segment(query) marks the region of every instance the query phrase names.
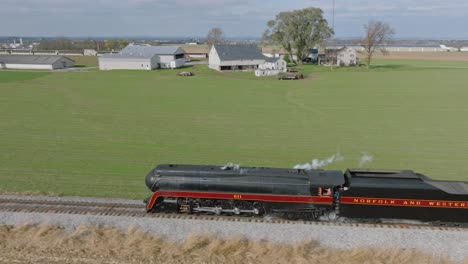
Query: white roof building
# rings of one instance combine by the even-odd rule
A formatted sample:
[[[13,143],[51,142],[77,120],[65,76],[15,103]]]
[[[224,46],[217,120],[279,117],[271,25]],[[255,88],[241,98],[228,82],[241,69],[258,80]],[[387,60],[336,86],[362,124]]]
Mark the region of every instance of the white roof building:
[[[99,57],[99,69],[103,70],[122,69],[127,69],[150,70],[161,68],[178,68],[185,65],[185,51],[181,48],[177,46],[160,46],[142,45],[130,44],[119,52],[118,54],[105,54]]]

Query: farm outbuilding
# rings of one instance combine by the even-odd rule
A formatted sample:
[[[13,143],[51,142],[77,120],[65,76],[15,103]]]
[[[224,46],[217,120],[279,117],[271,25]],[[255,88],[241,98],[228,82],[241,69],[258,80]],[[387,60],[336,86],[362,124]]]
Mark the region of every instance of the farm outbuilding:
[[[281,72],[286,72],[287,70],[287,64],[285,60],[279,57],[266,57],[264,63],[259,65],[259,69],[255,70],[255,75],[258,76],[270,76],[279,74]]]
[[[214,44],[210,50],[209,57],[209,68],[214,69],[219,71],[230,70],[255,70],[259,68],[259,65],[265,63],[265,57],[262,53],[261,49],[257,45],[251,44]]]
[[[124,69],[151,70],[161,68],[178,68],[185,65],[185,51],[181,48],[177,46],[162,46],[140,45],[131,44],[126,47],[116,54],[106,54],[99,57],[99,69],[103,70]]]
[[[114,70],[123,69],[146,70],[151,70],[159,68],[159,57],[156,55],[149,56],[141,55],[136,55],[114,54],[104,54],[98,58],[99,62],[99,70]]]
[[[51,55],[0,55],[0,69],[26,69],[47,70],[51,70],[69,68],[75,66],[75,61],[63,56]]]

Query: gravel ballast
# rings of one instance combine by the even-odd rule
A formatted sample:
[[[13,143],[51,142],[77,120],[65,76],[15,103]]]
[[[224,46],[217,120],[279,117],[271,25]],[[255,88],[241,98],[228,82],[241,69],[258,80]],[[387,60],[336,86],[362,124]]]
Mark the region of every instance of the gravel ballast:
[[[347,249],[362,247],[415,249],[438,256],[448,256],[457,261],[468,259],[468,229],[432,229],[427,227],[419,228],[400,228],[385,226],[364,226],[317,224],[294,223],[290,224],[285,223],[251,222],[166,218],[111,216],[50,213],[18,212],[2,211],[0,215],[0,224],[4,225],[33,224],[44,224],[58,226],[73,230],[82,225],[110,226],[126,231],[130,227],[136,227],[152,234],[176,240],[183,240],[192,234],[211,234],[224,238],[241,235],[254,240],[266,240],[283,243],[295,243],[310,240],[320,241],[324,245],[334,248]],[[33,199],[37,200],[103,202],[140,203],[142,201],[134,200],[70,197],[35,197],[8,195],[0,195],[1,198],[20,199]]]

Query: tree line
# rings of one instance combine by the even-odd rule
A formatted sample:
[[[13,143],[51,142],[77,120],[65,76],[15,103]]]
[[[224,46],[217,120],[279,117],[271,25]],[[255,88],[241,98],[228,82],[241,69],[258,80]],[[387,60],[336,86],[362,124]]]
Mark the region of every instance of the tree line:
[[[106,50],[119,50],[123,48],[129,44],[128,40],[121,39],[99,40],[90,39],[80,40],[73,40],[65,38],[57,38],[55,39],[50,39],[42,40],[36,48],[38,50],[76,50],[93,49],[97,51]]]

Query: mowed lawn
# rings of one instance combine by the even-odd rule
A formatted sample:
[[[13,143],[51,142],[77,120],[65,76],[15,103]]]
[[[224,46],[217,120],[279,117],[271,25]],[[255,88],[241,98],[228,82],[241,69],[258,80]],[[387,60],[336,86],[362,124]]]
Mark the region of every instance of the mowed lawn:
[[[223,164],[232,162],[247,166],[291,167],[299,163],[309,162],[314,158],[326,158],[339,151],[346,159],[325,168],[343,169],[357,166],[363,151],[373,156],[375,160],[364,167],[382,169],[411,169],[439,179],[468,180],[468,68],[468,62],[445,62],[438,68],[439,62],[402,60],[376,60],[374,69],[370,71],[360,68],[330,70],[318,67],[304,67],[309,78],[299,81],[279,81],[274,78],[255,78],[252,73],[236,73],[224,74],[211,71],[204,66],[188,69],[197,72],[195,77],[178,77],[173,70],[142,71],[40,72],[20,72],[0,71],[0,192],[48,192],[70,195],[142,198],[149,194],[143,182],[145,174],[158,163]]]

